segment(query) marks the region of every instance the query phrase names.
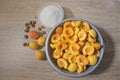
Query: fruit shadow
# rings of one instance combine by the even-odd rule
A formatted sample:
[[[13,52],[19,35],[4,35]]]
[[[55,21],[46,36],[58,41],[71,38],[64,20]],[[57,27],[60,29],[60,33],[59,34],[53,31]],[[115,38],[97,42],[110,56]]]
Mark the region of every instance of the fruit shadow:
[[[74,17],[73,12],[69,9],[65,7],[63,7],[64,13],[64,19],[71,18],[73,18]]]
[[[103,57],[100,64],[99,65],[91,74],[92,75],[102,74],[104,72],[108,69],[110,68],[108,67],[110,67],[112,63],[114,58],[114,54],[115,50],[114,43],[110,35],[108,34],[110,33],[108,33],[103,29],[99,27],[100,28],[97,28],[101,34],[103,38],[105,46],[105,51],[103,55]]]

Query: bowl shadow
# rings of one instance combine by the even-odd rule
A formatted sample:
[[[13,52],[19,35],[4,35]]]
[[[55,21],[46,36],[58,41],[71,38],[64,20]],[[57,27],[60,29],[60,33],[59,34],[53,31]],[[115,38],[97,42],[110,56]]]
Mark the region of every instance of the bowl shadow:
[[[105,45],[105,51],[102,59],[100,64],[99,65],[91,74],[92,75],[102,74],[104,72],[108,69],[109,69],[109,68],[112,63],[113,62],[115,49],[113,41],[110,35],[103,29],[99,27],[100,28],[97,28],[101,34],[103,38]]]

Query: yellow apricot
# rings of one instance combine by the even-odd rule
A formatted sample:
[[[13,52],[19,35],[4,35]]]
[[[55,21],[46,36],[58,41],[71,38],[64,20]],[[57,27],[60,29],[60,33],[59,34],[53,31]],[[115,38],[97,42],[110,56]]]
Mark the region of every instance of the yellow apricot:
[[[39,49],[39,46],[37,42],[35,41],[31,41],[30,43],[29,41],[29,46],[30,48],[35,50]]]
[[[69,55],[68,58],[68,62],[71,63],[76,63],[76,57],[78,56],[74,55]]]
[[[71,24],[73,27],[79,27],[81,23],[81,21],[72,21]]]
[[[68,61],[69,63],[73,63],[72,59],[74,55],[69,55],[68,57]]]
[[[55,31],[56,31],[56,34],[61,34],[63,30],[64,29],[60,26],[58,26]]]
[[[77,35],[73,35],[70,39],[70,41],[77,42],[78,40],[78,36]]]
[[[67,48],[67,44],[63,41],[62,41],[58,43],[56,49],[62,51],[60,50],[65,50],[63,49]]]
[[[61,57],[63,54],[63,52],[58,50],[54,50],[52,56],[53,54],[53,58],[57,59]]]
[[[67,60],[68,60],[68,58],[70,54],[65,52],[63,55],[63,58]]]
[[[90,44],[96,48],[96,49],[100,49],[101,48],[101,44],[97,42],[93,43]]]
[[[78,63],[77,73],[80,73],[84,71],[84,66],[79,64]]]
[[[62,35],[61,33],[61,41],[68,42],[69,38],[63,33]]]
[[[91,45],[90,42],[86,42],[85,45]]]
[[[39,37],[38,40],[38,44],[41,46],[43,46],[45,42],[46,38],[44,37]]]
[[[86,39],[87,35],[84,31],[85,30],[81,30],[78,34],[78,35],[80,41],[84,41]]]
[[[81,23],[83,24],[82,29],[86,32],[88,32],[90,29],[90,27],[88,23],[86,22]]]
[[[95,50],[94,54],[98,57],[100,56],[100,51],[99,50]]]
[[[78,63],[76,61],[77,55],[74,55],[72,61],[73,59],[73,63]]]
[[[66,47],[65,52],[71,54],[71,53],[68,47],[67,49]],[[69,45],[68,44],[68,46],[69,46]]]
[[[63,29],[70,27],[72,27],[70,22],[65,22],[63,26],[65,28]]]
[[[35,52],[35,56],[38,60],[42,60],[44,57],[44,53],[42,51],[38,50]]]
[[[53,34],[51,38],[51,42],[54,43],[58,43],[60,40],[60,34]]]
[[[82,48],[84,46],[85,42],[83,41],[78,41],[78,43]]]
[[[80,30],[77,26],[75,29],[74,27],[74,32],[77,36]]]
[[[75,55],[79,54],[80,46],[76,43],[71,43],[70,48],[69,46],[69,51],[70,49],[71,54]]]
[[[67,60],[63,58],[59,58],[58,60],[57,58],[57,63],[58,67],[62,68],[67,69],[68,65],[68,64]]]
[[[76,25],[75,21],[71,21],[71,24],[74,28]]]
[[[50,46],[52,48],[56,48],[57,47],[57,43],[55,44],[51,43]]]
[[[92,38],[89,34],[87,39],[88,41],[94,43],[92,42],[96,42],[96,38]]]
[[[94,47],[90,45],[85,45],[82,50],[84,56],[85,55],[92,55],[94,52]]]
[[[95,30],[91,29],[87,32],[91,35],[89,36],[93,36],[91,37],[96,38],[97,34]]]
[[[86,56],[82,55],[78,55],[80,56],[77,56],[76,61],[78,64],[82,65],[86,65],[90,62],[89,61]]]
[[[70,26],[69,28],[65,28],[63,31],[63,35],[64,33],[67,37],[71,37],[73,34],[74,33],[72,28]]]
[[[81,25],[81,21],[76,21],[76,27],[79,27]]]
[[[90,63],[88,64],[91,65],[95,65],[97,62],[97,56],[95,55],[90,55],[92,56],[88,56],[88,59]]]
[[[75,63],[71,63],[68,67],[68,71],[73,72],[75,72],[77,69],[77,64]]]

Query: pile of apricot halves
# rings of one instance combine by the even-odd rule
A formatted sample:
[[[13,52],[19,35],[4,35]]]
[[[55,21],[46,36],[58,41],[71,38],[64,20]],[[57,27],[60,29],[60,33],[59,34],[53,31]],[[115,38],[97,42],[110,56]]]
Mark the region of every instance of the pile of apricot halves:
[[[75,72],[80,73],[86,70],[89,66],[94,65],[96,64],[100,55],[100,54],[99,50],[100,52],[101,44],[97,41],[98,37],[96,31],[90,27],[91,26],[87,23],[89,22],[79,21],[69,21],[65,22],[61,25],[57,26],[57,28],[56,28],[54,33],[51,37],[51,41],[50,46],[53,50],[52,55],[55,60],[57,65],[58,65],[59,68],[62,68],[67,70],[71,72]]]

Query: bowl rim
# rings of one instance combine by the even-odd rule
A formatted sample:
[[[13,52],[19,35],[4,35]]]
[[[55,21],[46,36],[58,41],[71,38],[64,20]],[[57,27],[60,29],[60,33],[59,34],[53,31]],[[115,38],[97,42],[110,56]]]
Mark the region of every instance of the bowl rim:
[[[100,33],[96,27],[95,26],[95,25],[88,21],[84,19],[78,18],[70,18],[66,19],[60,22],[55,25],[54,26],[50,31],[48,34],[47,38],[46,39],[45,48],[46,56],[48,61],[52,67],[53,68],[59,73],[65,76],[70,77],[76,78],[84,76],[89,74],[96,69],[99,65],[103,57],[103,56],[105,49],[105,45],[102,37]],[[102,48],[100,49],[101,51],[100,55],[101,54],[98,60],[98,61],[94,66],[94,68],[90,69],[90,70],[83,74],[81,73],[78,75],[67,74],[63,72],[56,67],[55,66],[51,60],[50,59],[48,52],[48,48],[49,44],[48,44],[50,37],[52,33],[56,28],[57,26],[67,21],[71,21],[74,20],[84,21],[88,22],[92,29],[94,29],[97,33],[98,34],[101,41]]]

